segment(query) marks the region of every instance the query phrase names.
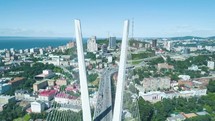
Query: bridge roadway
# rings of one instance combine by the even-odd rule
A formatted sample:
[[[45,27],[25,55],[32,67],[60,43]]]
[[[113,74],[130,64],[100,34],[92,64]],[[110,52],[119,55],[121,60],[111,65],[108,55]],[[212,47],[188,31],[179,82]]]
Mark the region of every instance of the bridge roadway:
[[[96,121],[111,121],[112,119],[112,111],[113,107],[112,106],[111,89],[111,75],[116,72],[117,72],[117,68],[106,68],[102,73],[101,79],[99,85],[97,101],[96,107],[94,112],[94,116],[93,120]]]

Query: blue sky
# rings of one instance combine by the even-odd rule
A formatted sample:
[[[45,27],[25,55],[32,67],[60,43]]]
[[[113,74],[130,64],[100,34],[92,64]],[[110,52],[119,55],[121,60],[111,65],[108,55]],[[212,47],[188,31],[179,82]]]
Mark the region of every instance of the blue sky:
[[[215,0],[0,0],[0,36],[46,36],[55,37],[57,36],[74,37],[74,19],[81,19],[83,36],[87,37],[91,36],[106,37],[109,35],[120,37],[122,36],[123,22],[126,19],[130,19],[134,18],[134,36],[139,37],[160,37],[183,36],[191,35],[194,36],[215,36]],[[131,27],[130,32],[131,34]]]

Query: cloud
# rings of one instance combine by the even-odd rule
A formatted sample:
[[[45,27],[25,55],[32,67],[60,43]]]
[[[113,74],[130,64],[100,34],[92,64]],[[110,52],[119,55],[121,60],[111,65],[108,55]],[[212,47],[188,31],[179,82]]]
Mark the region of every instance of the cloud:
[[[46,37],[54,37],[67,36],[71,36],[74,34],[72,33],[61,33],[55,32],[48,30],[33,30],[29,29],[17,28],[0,28],[0,36],[31,36]]]
[[[203,37],[214,36],[215,34],[215,29],[201,28],[194,27],[189,25],[180,25],[175,27],[174,27],[170,29],[165,30],[165,34],[168,36],[190,36],[188,35],[193,36],[199,36]]]

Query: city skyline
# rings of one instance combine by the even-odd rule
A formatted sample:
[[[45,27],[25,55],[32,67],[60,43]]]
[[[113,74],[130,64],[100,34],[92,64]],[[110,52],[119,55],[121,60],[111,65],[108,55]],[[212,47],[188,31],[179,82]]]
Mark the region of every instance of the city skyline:
[[[34,1],[28,1],[24,0],[16,1],[10,1],[2,0],[0,3],[0,13],[1,17],[0,22],[0,36],[24,36],[47,37],[74,37],[74,29],[73,20],[76,18],[83,20],[83,34],[86,37],[94,36],[103,37],[113,36],[120,37],[122,29],[121,31],[122,22],[126,19],[130,19],[132,24],[132,17],[134,20],[134,37],[162,37],[185,36],[197,36],[206,37],[215,35],[215,18],[213,14],[214,9],[213,6],[215,2],[211,0],[206,1],[196,0],[191,0],[187,1],[183,0],[171,1],[172,0],[160,1],[156,0],[148,1],[147,0],[135,2],[127,1],[100,1],[96,0],[92,1],[70,1],[66,0],[63,2],[58,0]]]

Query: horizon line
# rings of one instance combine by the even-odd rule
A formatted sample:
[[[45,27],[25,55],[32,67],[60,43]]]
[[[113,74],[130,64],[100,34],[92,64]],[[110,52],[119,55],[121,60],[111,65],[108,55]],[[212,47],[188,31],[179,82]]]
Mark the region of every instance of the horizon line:
[[[75,39],[75,37],[70,36],[72,37],[66,36],[55,36],[57,37],[51,36],[1,36],[0,34],[0,37],[6,37],[11,38],[9,37],[14,38],[12,37],[16,38],[14,37],[21,38],[70,38]],[[194,37],[200,38],[204,38],[202,39],[206,38],[215,37],[215,35],[204,37],[200,36],[196,36],[189,35],[185,36],[176,36],[162,37],[133,37],[134,38],[139,38],[137,39],[143,38],[141,39],[148,38],[169,38],[184,37],[192,37],[196,38]],[[107,37],[96,37],[100,39],[102,38],[103,40],[105,38],[109,38]],[[85,38],[89,38],[93,36],[85,36],[87,37],[82,37]],[[119,39],[120,38],[121,40],[121,37],[113,36],[114,37],[118,38]],[[129,37],[129,38],[133,38],[131,37]]]

